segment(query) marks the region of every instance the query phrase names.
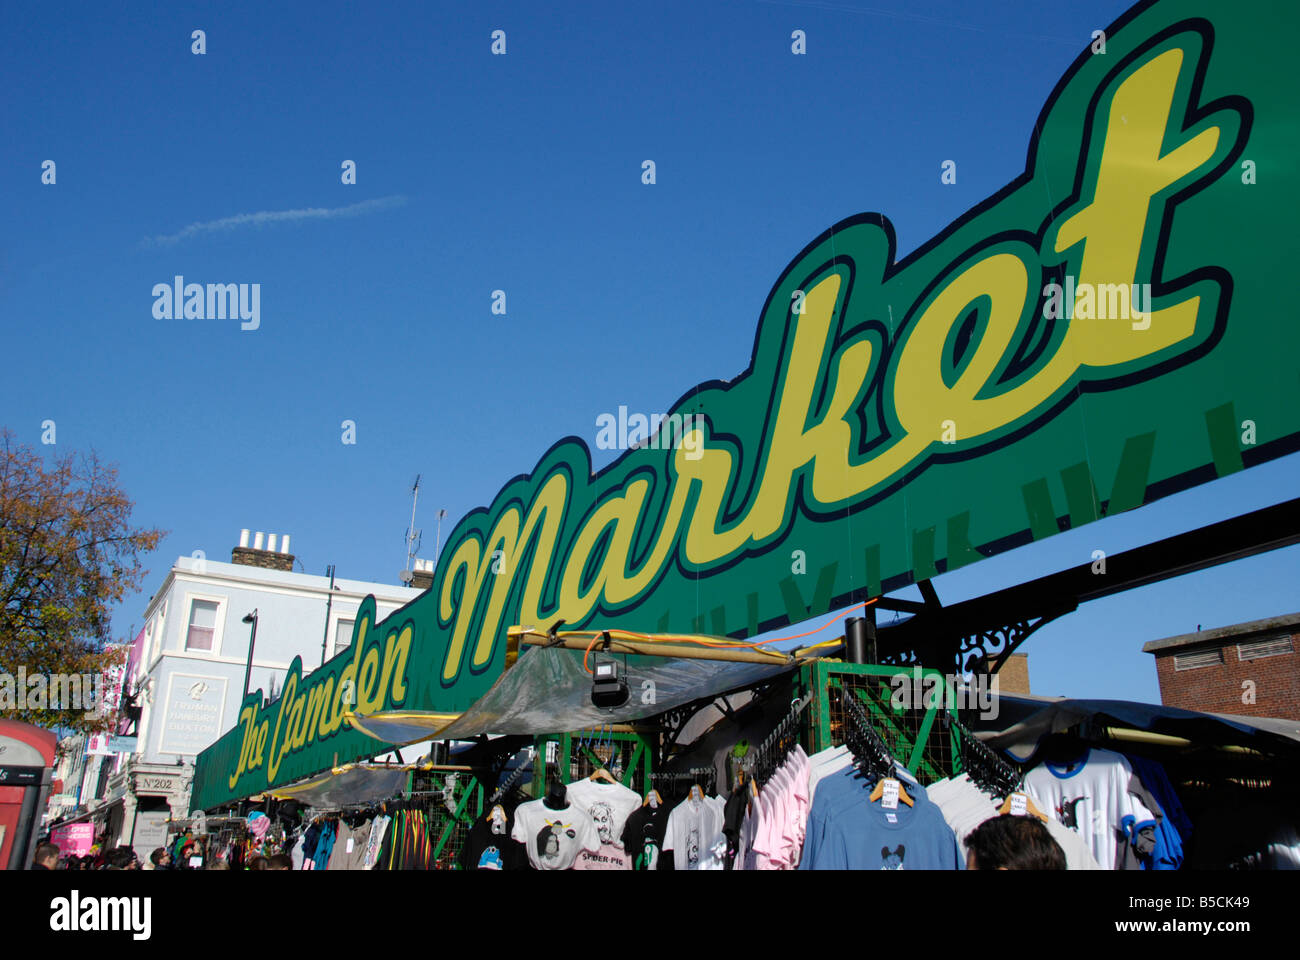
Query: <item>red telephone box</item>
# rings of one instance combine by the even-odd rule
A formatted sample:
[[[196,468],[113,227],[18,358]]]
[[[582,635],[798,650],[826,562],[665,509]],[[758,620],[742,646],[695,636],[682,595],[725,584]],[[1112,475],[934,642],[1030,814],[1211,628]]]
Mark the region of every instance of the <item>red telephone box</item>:
[[[57,740],[56,734],[41,728],[11,720],[0,719],[0,869],[25,869],[31,864],[44,810],[50,793]]]

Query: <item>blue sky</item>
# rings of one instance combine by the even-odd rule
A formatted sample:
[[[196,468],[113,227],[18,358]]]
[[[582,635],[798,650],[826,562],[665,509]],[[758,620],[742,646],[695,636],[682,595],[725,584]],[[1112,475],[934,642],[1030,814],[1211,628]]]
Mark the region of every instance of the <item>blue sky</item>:
[[[0,383],[0,421],[36,445],[45,419],[56,421],[59,450],[92,448],[118,464],[138,522],[168,529],[143,593],[121,606],[114,627],[125,636],[173,558],[197,549],[225,560],[241,526],[288,534],[307,572],[396,582],[415,473],[425,475],[418,519],[431,557],[435,509],[448,510],[443,533],[566,434],[593,442],[599,413],[664,410],[695,382],[732,377],[746,367],[761,304],[789,259],[829,225],[862,210],[884,211],[897,227],[900,257],[1021,172],[1033,124],[1049,92],[1090,36],[1129,6],[1122,0],[960,2],[732,2],[701,4],[311,4],[168,4],[164,10],[11,3],[0,16],[3,137],[0,141],[0,309],[10,376]],[[1036,692],[1158,700],[1145,640],[1294,610],[1298,547],[1091,604],[1040,632],[1027,647]],[[939,596],[950,603],[1086,560],[1099,543],[1112,552],[1295,495],[1295,456],[938,578]],[[180,273],[193,282],[260,282],[261,329],[241,333],[238,321],[154,319],[152,287]],[[242,214],[314,209],[336,213],[198,230],[171,243],[149,241]],[[957,185],[939,185],[941,160],[958,162]],[[806,30],[808,55],[790,54],[791,30]],[[506,30],[507,55],[490,55],[490,33]],[[40,163],[57,162],[57,185],[40,184]],[[206,55],[191,54],[191,30],[206,30]],[[357,422],[357,445],[339,442],[344,419]],[[340,183],[342,161],[357,162],[357,184]],[[657,184],[641,184],[642,160],[656,161]],[[507,294],[506,316],[490,313],[495,289]]]

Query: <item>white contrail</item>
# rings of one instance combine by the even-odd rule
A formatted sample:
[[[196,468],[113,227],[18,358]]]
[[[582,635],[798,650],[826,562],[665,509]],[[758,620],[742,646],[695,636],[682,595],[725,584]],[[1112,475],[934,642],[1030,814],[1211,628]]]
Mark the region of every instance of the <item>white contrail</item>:
[[[171,246],[197,235],[234,229],[243,226],[311,220],[321,220],[362,215],[405,205],[407,197],[396,195],[361,202],[338,208],[308,208],[278,211],[263,211],[241,214],[210,221],[193,223],[174,234],[146,238],[141,244],[146,247]]]

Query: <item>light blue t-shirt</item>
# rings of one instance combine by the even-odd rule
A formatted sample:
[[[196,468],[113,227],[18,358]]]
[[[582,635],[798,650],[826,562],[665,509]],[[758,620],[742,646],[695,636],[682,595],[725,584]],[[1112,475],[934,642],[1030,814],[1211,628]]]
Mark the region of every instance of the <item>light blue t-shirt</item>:
[[[885,810],[880,802],[870,803],[870,785],[849,768],[826,778],[820,783],[809,815],[804,848],[800,863],[800,870],[866,869],[935,870],[964,869],[955,835],[938,808],[920,788],[907,790],[915,803],[911,807],[901,802],[896,810]]]

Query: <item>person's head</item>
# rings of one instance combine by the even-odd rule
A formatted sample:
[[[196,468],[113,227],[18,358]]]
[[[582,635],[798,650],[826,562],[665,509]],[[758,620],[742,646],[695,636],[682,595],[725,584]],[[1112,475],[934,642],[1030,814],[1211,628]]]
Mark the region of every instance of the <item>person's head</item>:
[[[109,860],[110,864],[121,869],[131,869],[137,866],[134,850],[128,846],[119,846],[110,853]]]
[[[248,868],[250,870],[265,870],[269,869],[269,863],[266,857],[260,856],[255,856],[249,861]]]
[[[271,856],[268,860],[267,870],[292,870],[292,860],[290,856],[282,853]]]
[[[990,870],[1066,870],[1066,859],[1063,851],[1040,820],[1029,816],[1004,815],[988,819],[981,824],[965,839],[968,850],[967,869]]]
[[[51,870],[56,869],[60,854],[59,848],[54,844],[50,842],[43,842],[38,845],[34,853],[34,863]]]
[[[150,854],[150,860],[156,868],[166,867],[171,857],[165,847],[158,847]]]
[[[230,871],[230,864],[224,859],[217,859],[211,862],[210,862],[207,868],[209,870],[221,870]]]

